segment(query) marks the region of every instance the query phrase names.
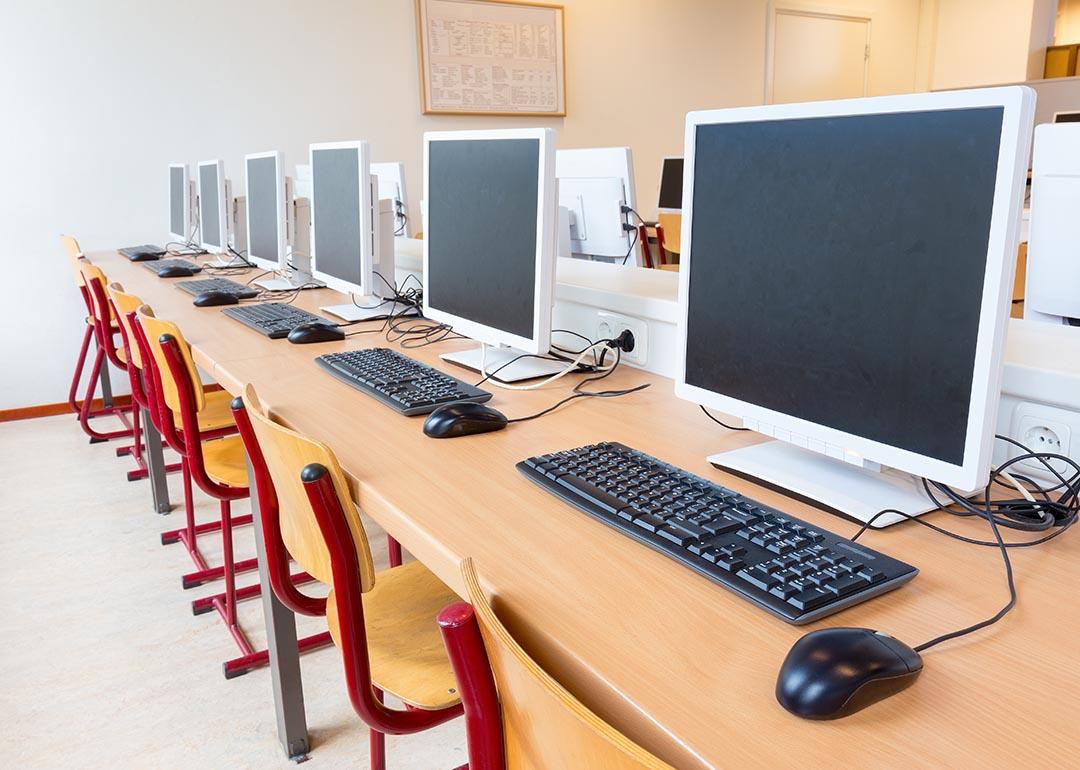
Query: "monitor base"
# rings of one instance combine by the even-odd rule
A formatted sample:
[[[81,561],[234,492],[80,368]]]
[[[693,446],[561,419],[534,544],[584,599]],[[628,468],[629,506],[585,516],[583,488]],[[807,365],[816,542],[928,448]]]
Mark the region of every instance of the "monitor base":
[[[261,279],[253,283],[269,291],[290,291],[302,289],[319,288],[325,287],[325,283],[321,282],[306,274],[295,273],[287,277],[278,276]]]
[[[717,468],[760,484],[829,512],[864,524],[883,509],[894,509],[914,517],[936,509],[923,490],[921,480],[909,474],[891,469],[878,471],[856,466],[777,439],[713,455],[706,459]],[[902,515],[886,514],[877,519],[872,526],[881,528],[906,520]]]
[[[357,297],[355,303],[345,303],[337,305],[320,307],[321,310],[347,322],[355,322],[384,317],[398,309],[405,309],[401,302],[395,305],[394,301],[371,296]]]
[[[511,383],[551,376],[564,370],[570,363],[537,358],[524,358],[506,366],[506,363],[524,354],[512,348],[488,346],[483,366],[488,373],[498,370],[498,375],[490,378],[502,382]],[[482,348],[475,348],[470,350],[441,354],[440,358],[449,363],[477,372],[481,371]]]

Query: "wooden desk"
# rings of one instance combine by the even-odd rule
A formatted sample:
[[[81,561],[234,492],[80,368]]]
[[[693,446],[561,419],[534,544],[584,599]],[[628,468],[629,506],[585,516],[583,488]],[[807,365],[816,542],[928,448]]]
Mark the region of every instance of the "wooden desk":
[[[1072,658],[1080,631],[1080,604],[1077,600],[1080,536],[1072,532],[1042,547],[1012,551],[1020,602],[1007,618],[989,629],[926,652],[926,671],[912,688],[845,720],[818,723],[799,720],[778,707],[773,694],[777,670],[792,643],[812,628],[842,625],[883,629],[912,644],[987,617],[1004,604],[1007,587],[997,551],[966,545],[909,524],[866,534],[865,543],[921,567],[921,575],[901,589],[803,629],[789,626],[675,563],[584,516],[524,479],[513,465],[524,457],[607,439],[624,442],[840,533],[852,533],[856,526],[711,468],[705,455],[755,440],[746,434],[729,433],[705,419],[695,406],[674,398],[670,381],[627,368],[609,378],[611,388],[650,381],[651,389],[621,399],[579,401],[541,419],[475,437],[433,442],[422,435],[422,420],[403,417],[318,370],[312,359],[325,352],[387,344],[383,335],[360,335],[339,343],[303,346],[271,341],[208,308],[193,308],[188,295],[114,254],[92,254],[91,259],[182,327],[195,349],[196,360],[232,392],[249,380],[283,421],[334,446],[363,508],[460,594],[458,561],[471,555],[512,630],[539,661],[594,711],[678,768],[751,766],[908,767],[1063,766],[1075,761],[1074,727],[1080,701],[1080,668]],[[570,387],[562,384],[538,392],[495,391],[491,405],[515,417],[556,402]],[[987,538],[987,525],[935,513],[931,520],[965,534]],[[438,366],[437,352],[468,346],[459,340],[406,352]],[[329,293],[305,292],[294,304],[313,310]]]

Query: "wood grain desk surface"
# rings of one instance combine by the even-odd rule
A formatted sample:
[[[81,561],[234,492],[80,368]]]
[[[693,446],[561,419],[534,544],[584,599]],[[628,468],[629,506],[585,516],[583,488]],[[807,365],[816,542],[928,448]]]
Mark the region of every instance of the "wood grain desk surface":
[[[406,418],[322,372],[312,359],[327,352],[388,344],[382,333],[363,334],[335,343],[298,346],[267,338],[220,314],[220,308],[195,308],[188,294],[112,252],[89,255],[109,275],[179,325],[195,350],[196,361],[232,393],[250,380],[275,414],[297,429],[331,444],[351,478],[360,506],[460,594],[459,559],[471,555],[508,624],[537,660],[598,714],[676,767],[797,766],[811,767],[884,766],[985,767],[1019,765],[1060,767],[1077,762],[1075,730],[1080,704],[1080,579],[1080,531],[1035,548],[1012,550],[1020,603],[1005,619],[989,629],[926,651],[924,673],[912,688],[846,719],[832,722],[801,721],[785,712],[773,698],[777,671],[791,645],[809,629],[853,625],[884,630],[912,645],[990,616],[1008,597],[1002,562],[997,550],[964,544],[908,523],[865,535],[861,542],[918,566],[922,574],[900,589],[807,627],[791,627],[704,578],[574,510],[521,476],[514,464],[526,457],[604,440],[621,441],[841,534],[851,535],[856,525],[711,468],[707,454],[756,440],[747,434],[728,432],[673,395],[671,381],[626,367],[604,382],[612,387],[651,383],[647,390],[623,398],[579,400],[543,418],[489,434],[437,441],[422,435],[422,418]],[[512,417],[531,413],[558,401],[572,385],[561,382],[539,391],[515,392],[495,389],[491,405]],[[930,520],[970,536],[990,538],[987,524],[934,513]],[[462,374],[436,358],[438,353],[472,344],[456,340],[405,352],[451,373]],[[306,290],[293,304],[313,311],[342,299],[335,292]]]

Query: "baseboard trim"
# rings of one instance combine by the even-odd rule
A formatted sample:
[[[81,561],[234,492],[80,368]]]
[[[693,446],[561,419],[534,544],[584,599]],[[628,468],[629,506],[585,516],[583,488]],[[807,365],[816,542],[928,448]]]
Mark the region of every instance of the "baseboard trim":
[[[0,422],[7,422],[53,416],[67,413],[74,415],[67,402],[54,403],[0,410]],[[131,402],[130,395],[115,395],[112,402],[117,406],[128,406]],[[102,399],[98,398],[92,402],[92,409],[101,409],[104,405]],[[80,408],[83,402],[78,402]]]
[[[0,422],[6,422],[23,420],[67,414],[73,414],[67,402],[54,403],[0,410]],[[131,404],[131,396],[127,394],[113,396],[113,402],[115,406],[126,406]],[[92,409],[101,409],[104,405],[102,399],[98,398],[92,401]],[[207,392],[223,389],[217,384],[210,384],[203,387]],[[82,401],[76,403],[81,407]]]

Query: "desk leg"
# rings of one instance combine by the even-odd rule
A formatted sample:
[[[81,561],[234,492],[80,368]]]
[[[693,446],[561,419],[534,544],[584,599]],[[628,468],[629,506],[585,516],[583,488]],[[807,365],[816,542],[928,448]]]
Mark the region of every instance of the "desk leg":
[[[152,423],[147,409],[140,407],[141,419],[144,430],[144,456],[148,471],[148,479],[151,486],[154,511],[159,514],[168,514],[171,510],[161,436]]]
[[[110,371],[109,373],[110,364],[107,357],[103,359],[101,368],[99,374],[99,385],[102,395],[103,408],[108,408],[113,406],[113,396],[111,386]]]
[[[288,757],[297,761],[306,760],[309,749],[295,617],[274,595],[265,566],[266,558],[254,478],[249,464],[248,475],[251,507],[259,569],[261,597],[269,654],[269,668],[272,681],[274,704],[279,739]]]

